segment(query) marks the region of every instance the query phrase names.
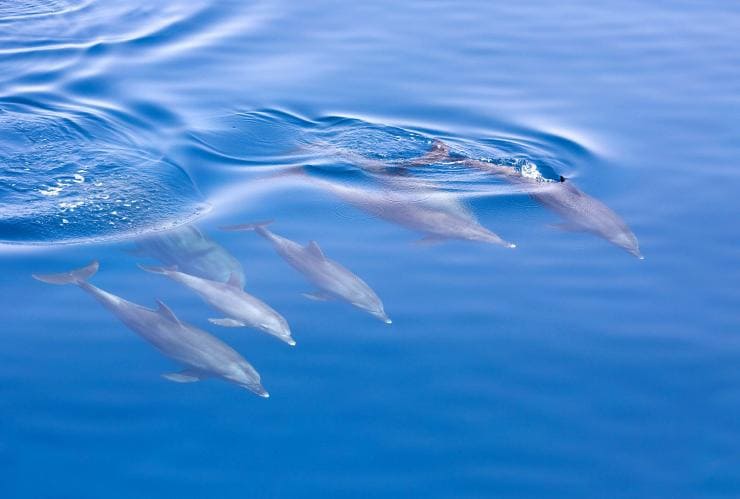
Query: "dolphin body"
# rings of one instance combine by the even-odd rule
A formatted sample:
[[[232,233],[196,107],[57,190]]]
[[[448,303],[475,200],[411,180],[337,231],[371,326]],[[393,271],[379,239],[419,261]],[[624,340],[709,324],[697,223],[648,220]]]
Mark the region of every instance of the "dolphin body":
[[[380,193],[357,188],[305,175],[309,183],[327,191],[371,215],[411,230],[425,234],[423,242],[436,242],[455,239],[482,242],[515,249],[516,245],[506,241],[493,232],[481,225],[473,214],[454,196],[448,193],[431,191],[422,186],[423,190],[412,190],[400,188],[396,178],[388,178],[385,182],[385,189]]]
[[[322,301],[332,299],[337,299],[345,301],[362,310],[378,318],[388,324],[392,323],[391,319],[386,315],[382,302],[373,290],[360,278],[338,263],[327,258],[316,242],[312,241],[305,247],[293,241],[269,231],[266,227],[270,222],[246,224],[222,227],[224,231],[254,231],[272,243],[275,250],[282,258],[317,287],[320,291],[304,294],[307,298]]]
[[[551,185],[544,189],[538,189],[530,194],[533,198],[565,219],[567,223],[559,225],[562,229],[568,230],[589,232],[603,238],[640,259],[644,259],[640,251],[637,238],[625,222],[618,215],[602,202],[586,194],[569,181],[562,181]]]
[[[162,375],[168,380],[181,383],[195,382],[210,377],[217,377],[247,389],[266,399],[269,395],[260,382],[260,375],[240,354],[223,342],[211,335],[179,320],[167,306],[159,300],[157,310],[149,309],[123,299],[88,283],[87,280],[97,272],[99,265],[96,260],[87,266],[68,272],[56,274],[33,274],[34,278],[42,282],[59,285],[68,284],[75,284],[91,295],[128,327],[166,356],[187,367],[183,371]]]
[[[160,261],[166,266],[175,266],[180,270],[191,275],[220,282],[226,282],[231,279],[236,281],[243,290],[245,281],[243,268],[239,261],[224,248],[201,232],[198,228],[192,225],[188,225],[183,227],[146,237],[137,242],[137,248],[131,252],[136,255],[150,257]]]
[[[287,321],[277,312],[264,302],[242,290],[238,278],[235,274],[225,283],[210,280],[195,276],[179,271],[175,268],[156,267],[139,265],[145,271],[164,275],[194,291],[209,305],[225,314],[227,318],[209,319],[211,323],[225,327],[253,327],[276,337],[292,346],[296,344],[293,338]]]

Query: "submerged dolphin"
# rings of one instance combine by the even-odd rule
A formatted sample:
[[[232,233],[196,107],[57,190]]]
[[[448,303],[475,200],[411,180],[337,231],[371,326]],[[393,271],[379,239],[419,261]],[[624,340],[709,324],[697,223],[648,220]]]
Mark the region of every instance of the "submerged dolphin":
[[[568,222],[559,226],[567,230],[590,232],[603,238],[640,259],[644,258],[640,252],[637,238],[621,217],[602,202],[588,195],[582,191],[571,182],[560,176],[560,182],[543,182],[539,180],[525,177],[512,168],[501,166],[478,160],[464,160],[466,165],[496,174],[503,175],[512,182],[520,184],[526,184],[532,188],[529,195],[541,204],[559,215]],[[502,169],[509,170],[503,174]]]
[[[260,382],[260,375],[240,354],[220,340],[205,332],[179,320],[168,307],[158,300],[158,310],[149,309],[123,299],[88,283],[87,280],[97,272],[99,265],[96,260],[85,267],[68,272],[55,274],[33,274],[34,279],[51,284],[75,284],[91,295],[128,327],[152,345],[164,355],[186,366],[184,371],[162,375],[169,380],[182,383],[194,382],[209,377],[217,377],[247,389],[262,397],[270,397]]]
[[[405,166],[416,166],[448,161],[460,162],[468,167],[477,169],[503,177],[510,182],[524,187],[530,196],[541,204],[555,212],[568,222],[560,227],[568,230],[587,231],[597,235],[643,260],[637,238],[624,221],[612,210],[603,203],[581,191],[571,182],[560,176],[560,182],[544,182],[540,179],[527,177],[514,168],[493,163],[469,158],[451,156],[449,147],[441,141],[435,139],[429,152],[417,159],[404,162]]]
[[[426,190],[411,190],[393,187],[389,179],[385,184],[382,192],[365,190],[306,175],[308,182],[333,194],[343,200],[376,217],[427,235],[422,240],[430,242],[454,239],[483,242],[513,248],[517,246],[507,241],[480,224],[476,218],[455,196],[448,193]]]
[[[292,346],[296,344],[295,340],[291,337],[291,332],[288,323],[279,313],[257,298],[243,291],[236,276],[232,275],[228,282],[224,283],[213,281],[178,271],[175,267],[169,268],[138,265],[145,271],[164,275],[196,292],[204,301],[228,317],[208,320],[212,323],[226,327],[253,327],[276,337]]]
[[[240,288],[244,287],[245,281],[243,268],[239,261],[224,248],[201,232],[197,227],[189,225],[147,237],[137,241],[137,248],[132,252],[136,255],[150,257],[158,260],[166,266],[175,266],[182,271],[191,275],[225,283],[229,279],[237,281]]]
[[[318,300],[325,300],[335,298],[348,302],[354,306],[369,313],[388,324],[392,322],[385,313],[382,302],[375,293],[363,280],[335,261],[326,258],[316,242],[312,241],[305,247],[295,242],[271,232],[264,227],[271,222],[261,222],[263,223],[246,224],[222,227],[226,231],[254,231],[272,243],[275,250],[293,267],[319,288],[318,292],[303,294],[308,298]]]
[[[534,190],[530,195],[542,204],[557,213],[569,223],[560,225],[562,229],[569,230],[590,232],[603,238],[640,259],[644,259],[640,251],[637,238],[624,221],[613,211],[602,202],[586,194],[575,186],[572,182],[564,180],[547,186],[547,188]]]

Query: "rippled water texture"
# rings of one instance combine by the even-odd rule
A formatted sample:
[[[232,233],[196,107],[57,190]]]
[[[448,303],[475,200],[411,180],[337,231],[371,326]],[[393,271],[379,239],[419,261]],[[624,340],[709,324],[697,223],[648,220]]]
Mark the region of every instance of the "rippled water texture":
[[[50,244],[75,241],[88,241],[109,237],[130,236],[152,228],[165,228],[193,218],[204,209],[198,191],[184,171],[155,152],[143,150],[118,132],[88,116],[79,116],[25,108],[17,111],[10,108],[0,111],[0,163],[4,166],[0,175],[0,239],[6,242]]]
[[[740,341],[739,123],[740,111],[740,7],[731,1],[618,2],[340,1],[0,0],[0,382],[0,498],[264,497],[619,498],[740,497]]]

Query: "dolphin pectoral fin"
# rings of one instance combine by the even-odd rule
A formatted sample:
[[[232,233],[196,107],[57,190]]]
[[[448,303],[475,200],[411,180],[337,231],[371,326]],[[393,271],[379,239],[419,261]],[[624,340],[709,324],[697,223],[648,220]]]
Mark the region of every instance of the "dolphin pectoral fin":
[[[446,241],[447,241],[447,239],[442,237],[436,236],[426,236],[416,241],[416,244],[421,245],[432,245],[442,243]]]
[[[310,241],[306,247],[306,250],[314,256],[322,260],[326,259],[323,253],[323,252],[316,241],[312,240],[313,241]]]
[[[305,298],[316,301],[329,301],[333,298],[328,294],[324,292],[320,291],[314,291],[316,292],[302,293]]]
[[[157,300],[158,307],[157,309],[157,313],[162,316],[180,325],[181,323],[179,319],[175,315],[170,308],[165,305],[161,300]]]
[[[213,324],[218,325],[224,327],[244,327],[247,325],[240,321],[234,319],[228,318],[210,318],[207,320]]]
[[[208,377],[201,372],[197,370],[193,369],[186,369],[180,372],[172,373],[167,373],[162,375],[162,377],[170,381],[181,383],[190,383],[199,381]]]

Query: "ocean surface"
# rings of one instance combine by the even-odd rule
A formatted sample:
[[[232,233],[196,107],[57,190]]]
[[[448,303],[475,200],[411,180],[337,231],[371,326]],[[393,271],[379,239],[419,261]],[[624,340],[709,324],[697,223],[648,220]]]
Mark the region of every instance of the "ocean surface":
[[[366,497],[691,498],[740,497],[740,5],[731,1],[370,1],[0,0],[0,498],[251,498]],[[152,310],[161,299],[180,320],[224,341],[259,371],[267,400],[222,378],[177,384],[160,376],[184,368],[152,347],[78,286],[51,286],[31,276],[81,268],[95,259],[100,265],[90,284]],[[259,231],[223,231],[224,226],[272,221],[268,229],[342,265],[365,282],[381,300],[390,325],[343,299],[308,300],[317,287],[287,263]],[[217,281],[235,280],[285,318],[297,343],[294,348],[252,327],[220,327],[207,319],[225,317],[188,288],[136,265],[167,265]],[[587,209],[566,211],[563,199],[538,189],[557,189]],[[448,238],[442,230],[477,235]]]

